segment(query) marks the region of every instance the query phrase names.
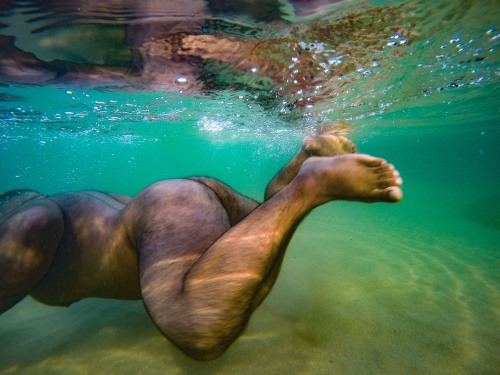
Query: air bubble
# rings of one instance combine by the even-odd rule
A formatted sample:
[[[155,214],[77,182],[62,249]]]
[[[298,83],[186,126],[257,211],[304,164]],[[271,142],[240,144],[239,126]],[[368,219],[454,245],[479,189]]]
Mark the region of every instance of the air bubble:
[[[340,58],[331,58],[333,59],[329,59],[328,62],[329,64],[338,65],[343,62],[342,61]]]

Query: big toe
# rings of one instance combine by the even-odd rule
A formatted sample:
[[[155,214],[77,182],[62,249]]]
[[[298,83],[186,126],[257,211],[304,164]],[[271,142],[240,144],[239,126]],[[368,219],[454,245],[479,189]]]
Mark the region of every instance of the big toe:
[[[398,187],[394,186],[383,189],[381,189],[377,192],[378,198],[382,201],[392,203],[396,203],[402,200],[403,196],[402,190]]]

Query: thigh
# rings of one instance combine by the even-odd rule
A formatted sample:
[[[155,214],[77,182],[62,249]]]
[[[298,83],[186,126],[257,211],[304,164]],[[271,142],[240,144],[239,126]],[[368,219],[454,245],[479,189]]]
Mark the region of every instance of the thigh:
[[[172,309],[179,303],[178,298],[182,291],[184,278],[194,264],[216,240],[232,227],[227,213],[216,194],[207,186],[191,180],[168,180],[150,186],[135,197],[125,209],[122,215],[125,225],[128,229],[128,236],[135,245],[138,255],[141,293],[146,306],[156,325],[161,326],[165,318],[173,313]],[[162,332],[168,336],[167,332]]]
[[[162,273],[165,278],[170,278],[177,282],[183,282],[176,277],[186,272],[201,254],[207,249],[224,233],[232,227],[227,213],[219,198],[211,189],[202,184],[189,180],[167,180],[152,185],[136,196],[124,210],[122,216],[124,224],[128,229],[128,236],[135,244],[140,262],[141,284],[150,267],[162,267]]]
[[[210,188],[218,197],[227,213],[231,224],[233,226],[239,222],[257,207],[259,203],[251,199],[240,194],[227,185],[215,179],[203,177],[192,177],[190,179]]]

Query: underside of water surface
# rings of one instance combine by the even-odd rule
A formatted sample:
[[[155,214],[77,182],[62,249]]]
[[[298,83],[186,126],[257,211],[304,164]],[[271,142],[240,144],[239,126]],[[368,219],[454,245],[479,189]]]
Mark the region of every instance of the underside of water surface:
[[[243,194],[262,201],[266,184],[297,151],[304,136],[333,130],[352,139],[360,152],[383,157],[396,166],[403,177],[404,199],[396,205],[333,202],[316,209],[305,219],[291,241],[277,285],[252,318],[244,333],[222,358],[204,364],[187,358],[155,328],[141,301],[84,300],[65,308],[48,307],[27,298],[0,317],[0,373],[241,374],[497,374],[500,370],[500,175],[498,171],[500,132],[500,6],[497,1],[298,1],[65,1],[5,1],[0,4],[0,192],[27,187],[47,194],[90,189],[133,195],[160,179],[207,175],[222,180]]]

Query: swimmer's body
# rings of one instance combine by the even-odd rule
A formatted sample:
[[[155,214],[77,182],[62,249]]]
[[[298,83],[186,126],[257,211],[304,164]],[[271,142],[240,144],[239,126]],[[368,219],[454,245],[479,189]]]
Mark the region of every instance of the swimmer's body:
[[[299,152],[268,184],[264,203],[260,204],[239,194],[225,184],[209,178],[196,178],[161,181],[146,188],[135,197],[91,191],[45,196],[30,190],[13,191],[0,196],[0,314],[12,307],[27,295],[49,305],[68,305],[85,297],[97,297],[123,299],[143,299],[149,313],[159,330],[189,356],[201,360],[208,360],[219,357],[241,333],[252,313],[268,294],[277,278],[288,243],[301,220],[315,207],[333,200],[394,203],[402,200],[401,179],[393,166],[382,159],[355,153],[355,146],[345,138],[330,134],[306,137]]]

